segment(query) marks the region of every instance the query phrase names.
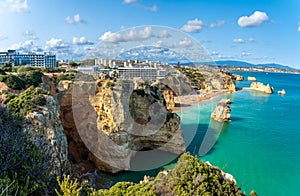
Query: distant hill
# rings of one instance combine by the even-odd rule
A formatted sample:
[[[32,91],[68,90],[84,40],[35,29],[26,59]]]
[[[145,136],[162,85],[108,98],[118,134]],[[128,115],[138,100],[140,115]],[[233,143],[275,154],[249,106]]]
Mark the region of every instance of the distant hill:
[[[262,64],[252,64],[247,62],[239,61],[230,60],[226,61],[217,61],[216,60],[215,65],[220,66],[230,66],[247,67],[266,67],[282,69],[291,70],[297,70],[297,69],[284,65],[272,63]]]

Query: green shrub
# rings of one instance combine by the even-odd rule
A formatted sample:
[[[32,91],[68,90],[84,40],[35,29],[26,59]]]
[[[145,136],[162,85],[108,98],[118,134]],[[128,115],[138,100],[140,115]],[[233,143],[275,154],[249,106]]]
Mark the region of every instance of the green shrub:
[[[60,74],[57,78],[56,82],[58,83],[63,80],[65,80],[74,81],[75,79],[75,74],[73,73],[62,73],[64,74]]]
[[[57,73],[66,72],[66,68],[44,68],[40,70],[43,72],[46,73]]]
[[[42,79],[43,73],[39,70],[30,70],[32,71],[19,72],[18,75],[22,80],[26,82],[26,84],[35,86],[36,88],[41,82],[42,84]]]
[[[41,68],[37,67],[29,66],[20,66],[19,68],[18,66],[17,72],[18,74],[31,71],[41,71]]]
[[[0,106],[0,195],[45,195],[46,187],[50,185],[52,179],[49,170],[46,156],[32,143],[27,134],[22,131],[22,120],[18,116],[4,108]]]
[[[10,62],[5,62],[1,68],[3,71],[10,72],[12,71],[12,64],[11,66]]]
[[[10,88],[14,89],[15,90],[19,90],[24,89],[26,84],[25,81],[18,77],[14,75],[0,75],[0,82],[2,82],[6,83],[6,85]]]
[[[70,180],[70,176],[69,175],[67,176],[63,175],[63,180],[61,182],[59,176],[57,179],[58,185],[59,183],[60,190],[55,189],[55,193],[56,192],[58,196],[79,196],[82,188],[78,186],[78,184],[76,178],[73,182],[73,180]]]
[[[45,96],[46,92],[40,88],[39,87],[35,88],[34,87],[30,87],[16,97],[10,100],[7,104],[13,111],[23,116],[25,116],[28,114],[33,112],[38,109],[39,106],[43,106],[46,104],[46,100]]]
[[[0,75],[6,75],[6,72],[4,70],[0,69]]]

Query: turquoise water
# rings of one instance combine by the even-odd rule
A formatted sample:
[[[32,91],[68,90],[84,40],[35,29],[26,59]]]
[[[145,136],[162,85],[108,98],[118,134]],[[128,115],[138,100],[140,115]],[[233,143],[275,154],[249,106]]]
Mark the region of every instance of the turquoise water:
[[[271,95],[245,90],[246,91],[239,91],[231,95],[225,95],[206,102],[180,112],[182,119],[182,128],[187,143],[189,144],[188,149],[191,153],[202,155],[201,144],[205,141],[210,141],[207,143],[214,143],[215,138],[217,141],[206,155],[199,158],[203,161],[208,161],[234,176],[242,190],[248,194],[253,189],[260,195],[300,195],[300,89],[300,75],[273,73],[249,72],[239,72],[247,78],[248,75],[256,77],[258,81],[268,83],[275,88],[275,93]],[[224,97],[232,99],[231,112],[232,122],[228,123],[218,123],[210,121],[210,115],[218,101]],[[250,82],[247,81],[237,82],[238,87],[250,86]],[[283,88],[286,90],[287,94],[283,96],[276,93]],[[203,139],[207,133],[210,133],[210,137]]]

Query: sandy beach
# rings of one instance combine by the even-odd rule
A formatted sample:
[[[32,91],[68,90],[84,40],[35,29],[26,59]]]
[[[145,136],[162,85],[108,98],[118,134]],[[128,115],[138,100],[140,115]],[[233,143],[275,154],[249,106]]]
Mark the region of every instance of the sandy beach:
[[[228,91],[226,90],[219,90],[215,91],[207,92],[202,92],[199,94],[191,95],[177,96],[174,98],[175,104],[175,106],[173,110],[175,112],[191,106],[198,104],[202,101],[208,100],[228,93]]]

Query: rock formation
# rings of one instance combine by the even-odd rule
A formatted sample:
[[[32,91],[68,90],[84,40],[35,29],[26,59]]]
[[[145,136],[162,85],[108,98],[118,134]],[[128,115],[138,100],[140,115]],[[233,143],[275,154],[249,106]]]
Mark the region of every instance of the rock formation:
[[[136,151],[144,149],[159,149],[173,153],[180,154],[185,151],[185,146],[182,134],[180,128],[180,119],[178,115],[170,112],[167,107],[171,107],[172,100],[167,103],[164,97],[172,97],[170,91],[165,91],[161,90],[157,87],[152,87],[144,89],[135,89],[136,86],[132,80],[120,81],[114,81],[109,79],[103,80],[97,79],[97,81],[78,81],[74,82],[68,81],[62,81],[56,85],[55,95],[58,99],[61,105],[61,120],[68,139],[69,150],[69,154],[74,164],[79,164],[83,162],[90,162],[98,169],[114,173],[120,171],[130,169],[130,162]],[[42,80],[48,83],[54,82],[49,78]]]
[[[49,158],[49,163],[51,166],[51,172],[52,172],[58,175],[61,175],[69,170],[70,167],[68,159],[68,148],[67,139],[59,117],[60,111],[60,107],[56,99],[51,96],[46,96],[46,104],[44,107],[40,107],[37,111],[28,114],[25,118],[24,127],[24,131],[29,133],[33,142],[44,152],[46,153]]]
[[[221,122],[229,122],[231,121],[230,118],[231,115],[230,114],[231,110],[229,106],[228,105],[229,103],[227,99],[224,99],[220,101],[217,105],[215,109],[211,115],[211,118],[216,121]],[[231,101],[230,102],[231,104]]]
[[[243,81],[244,80],[244,76],[237,74],[232,74],[233,79],[237,81]]]
[[[286,93],[287,92],[283,89],[280,91],[278,91],[278,95],[279,94],[285,95]]]
[[[256,77],[248,76],[248,81],[256,81],[257,80]]]
[[[250,88],[251,90],[255,90],[269,94],[272,94],[273,93],[273,89],[272,86],[271,88],[269,84],[265,85],[263,83],[259,82],[252,82]]]

